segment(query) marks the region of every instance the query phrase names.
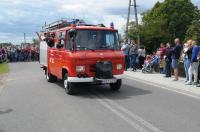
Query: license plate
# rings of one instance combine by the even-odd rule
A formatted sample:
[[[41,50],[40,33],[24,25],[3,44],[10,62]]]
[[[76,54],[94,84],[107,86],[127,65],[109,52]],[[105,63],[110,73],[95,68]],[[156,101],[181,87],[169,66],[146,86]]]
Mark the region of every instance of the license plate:
[[[116,79],[102,79],[102,82],[103,84],[116,83]]]

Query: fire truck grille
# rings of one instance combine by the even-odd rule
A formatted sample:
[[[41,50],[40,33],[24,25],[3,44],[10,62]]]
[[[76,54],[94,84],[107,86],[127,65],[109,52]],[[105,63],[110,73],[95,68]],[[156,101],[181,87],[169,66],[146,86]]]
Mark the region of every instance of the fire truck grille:
[[[112,62],[108,61],[103,61],[105,62],[97,62],[96,65],[96,69],[95,74],[96,72],[96,78],[103,79],[108,79],[113,78],[112,69]]]
[[[90,72],[95,72],[96,70],[96,64],[91,64],[90,67]]]

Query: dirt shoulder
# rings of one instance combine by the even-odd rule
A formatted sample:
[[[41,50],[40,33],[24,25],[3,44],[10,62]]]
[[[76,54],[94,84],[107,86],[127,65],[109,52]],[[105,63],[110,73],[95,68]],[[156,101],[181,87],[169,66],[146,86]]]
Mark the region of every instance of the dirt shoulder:
[[[9,68],[8,63],[1,63],[0,66],[0,95],[2,91],[7,77],[7,73],[9,72]]]
[[[3,74],[8,73],[9,72],[9,68],[8,63],[0,63],[0,75]]]
[[[7,76],[7,74],[0,74],[0,94],[1,96],[1,92],[3,91],[4,86]]]

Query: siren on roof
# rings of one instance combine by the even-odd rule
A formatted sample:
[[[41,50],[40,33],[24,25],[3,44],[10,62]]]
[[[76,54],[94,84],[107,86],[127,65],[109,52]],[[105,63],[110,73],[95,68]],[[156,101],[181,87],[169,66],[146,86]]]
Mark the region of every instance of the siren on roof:
[[[69,23],[71,23],[71,27],[74,27],[75,29],[76,25],[76,20],[75,19],[71,19],[73,20]]]
[[[112,21],[110,24],[110,28],[114,29],[114,23]]]

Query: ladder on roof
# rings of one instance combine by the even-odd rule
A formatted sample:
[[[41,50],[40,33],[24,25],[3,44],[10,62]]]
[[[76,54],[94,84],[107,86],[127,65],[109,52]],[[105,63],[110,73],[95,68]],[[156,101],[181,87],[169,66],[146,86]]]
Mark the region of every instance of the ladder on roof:
[[[45,31],[50,31],[58,29],[69,26],[72,24],[79,25],[83,25],[86,23],[82,20],[76,19],[62,19],[57,21],[56,21],[46,25],[42,26],[42,30]]]
[[[94,25],[92,24],[85,24],[87,23],[83,20],[77,19],[63,19],[65,18],[62,19],[49,24],[42,26],[42,32],[46,32],[62,28],[69,26],[73,24],[77,25],[78,26],[94,26],[105,27],[105,25],[101,24]]]

